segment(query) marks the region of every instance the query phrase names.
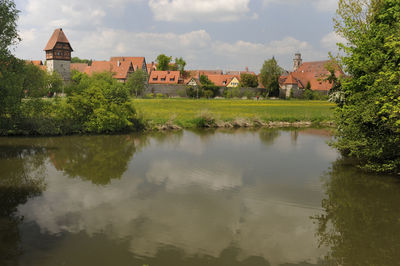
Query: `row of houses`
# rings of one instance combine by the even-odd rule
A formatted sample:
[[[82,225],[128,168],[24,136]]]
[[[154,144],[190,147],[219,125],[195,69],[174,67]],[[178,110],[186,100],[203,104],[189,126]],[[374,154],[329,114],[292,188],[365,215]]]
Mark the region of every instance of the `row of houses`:
[[[147,63],[145,57],[111,57],[109,61],[93,61],[90,65],[83,63],[71,63],[71,53],[73,50],[67,38],[62,29],[55,29],[45,48],[46,56],[46,66],[40,61],[31,61],[31,63],[39,66],[40,68],[58,72],[66,81],[70,80],[71,70],[75,70],[90,75],[96,73],[108,71],[112,73],[114,78],[121,82],[126,82],[130,74],[140,69],[144,71],[149,76],[148,84],[174,85],[181,84],[195,86],[200,85],[200,77],[204,75],[217,86],[222,87],[238,87],[240,83],[241,74],[248,74],[255,75],[257,74],[246,69],[245,71],[229,71],[224,73],[222,70],[191,70],[182,72],[178,71],[163,71],[157,70],[157,65],[153,62]],[[332,88],[332,84],[325,80],[329,73],[324,66],[330,61],[304,62],[298,52],[293,60],[293,71],[287,72],[279,78],[279,82],[281,93],[287,97],[296,92],[301,92],[308,87],[313,90],[327,93]],[[338,67],[336,73],[337,76],[343,75],[343,72]],[[260,81],[260,75],[257,75],[259,82],[259,89],[263,87]]]

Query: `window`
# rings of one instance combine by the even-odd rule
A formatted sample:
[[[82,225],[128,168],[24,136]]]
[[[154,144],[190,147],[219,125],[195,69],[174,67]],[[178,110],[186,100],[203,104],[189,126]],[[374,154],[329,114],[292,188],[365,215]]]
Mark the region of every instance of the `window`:
[[[57,52],[57,56],[60,56],[62,54],[59,52]]]
[[[156,77],[157,78],[153,78],[153,81],[157,81],[158,78]]]
[[[174,81],[176,79],[174,78],[170,78],[170,81]]]
[[[165,78],[161,78],[161,81],[165,81],[167,79]]]

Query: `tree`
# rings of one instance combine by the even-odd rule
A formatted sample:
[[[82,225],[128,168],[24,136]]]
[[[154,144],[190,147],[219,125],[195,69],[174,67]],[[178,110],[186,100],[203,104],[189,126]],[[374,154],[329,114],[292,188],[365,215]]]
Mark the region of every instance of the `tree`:
[[[206,75],[200,75],[200,79],[199,79],[201,84],[204,86],[210,85],[214,86],[215,84],[211,81],[210,81]]]
[[[14,1],[10,0],[0,0],[0,16],[1,20],[0,27],[0,59],[3,60],[9,57],[11,53],[10,52],[10,46],[17,44],[20,40],[16,27],[16,22],[18,18],[18,14],[19,12],[16,8]]]
[[[279,95],[279,78],[283,71],[283,70],[277,63],[277,62],[274,57],[273,58],[266,61],[264,61],[264,63],[260,71],[262,85],[265,87],[268,96],[275,96]]]
[[[182,76],[184,73],[184,69],[186,65],[186,63],[183,59],[182,57],[178,58],[175,58],[175,64],[177,68],[177,70],[179,70]]]
[[[242,73],[240,76],[240,86],[246,88],[247,86],[247,88],[251,87],[252,88],[256,88],[258,85],[258,79],[256,75],[246,73]]]
[[[14,2],[10,0],[1,0],[0,3],[0,79],[0,118],[7,118],[14,117],[18,111],[23,95],[23,80],[21,77],[23,70],[24,63],[20,60],[16,59],[11,53],[10,46],[17,44],[20,40],[17,32],[16,25],[19,11],[17,10]]]
[[[400,168],[400,71],[398,67],[400,60],[400,22],[399,18],[400,10],[400,2],[396,0],[372,0],[368,1],[354,0],[339,0],[339,6],[336,27],[338,33],[345,37],[348,43],[340,46],[346,54],[340,59],[345,71],[349,74],[340,81],[343,98],[336,111],[337,135],[337,141],[335,145],[343,155],[357,158],[360,166],[370,171],[399,173]]]
[[[157,70],[159,70],[164,71],[169,70],[169,65],[172,59],[172,57],[167,56],[164,54],[159,54],[156,60],[157,64]]]
[[[89,67],[92,63],[92,60],[90,59],[91,60],[87,59],[81,59],[78,57],[72,57],[71,59],[71,63],[85,63],[89,65]]]
[[[131,94],[135,94],[136,97],[144,92],[144,90],[145,90],[148,78],[146,73],[141,69],[139,69],[133,73],[128,77],[127,82],[126,84],[129,89],[131,93]]]

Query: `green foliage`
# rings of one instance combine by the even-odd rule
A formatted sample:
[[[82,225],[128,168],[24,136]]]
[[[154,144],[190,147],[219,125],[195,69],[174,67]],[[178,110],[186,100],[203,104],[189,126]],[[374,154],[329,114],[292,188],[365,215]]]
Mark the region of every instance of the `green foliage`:
[[[258,79],[256,75],[244,73],[240,75],[240,86],[246,88],[250,88],[248,87],[254,88],[258,87]]]
[[[215,86],[215,84],[211,81],[210,81],[206,75],[200,75],[200,79],[199,79],[201,84],[204,86],[211,85],[211,86]]]
[[[20,38],[17,31],[17,27],[16,23],[18,18],[18,14],[19,12],[16,8],[14,1],[10,0],[0,0],[0,19],[1,17],[0,24],[0,63],[4,63],[5,59],[10,56],[11,52],[10,51],[10,46],[15,45],[20,41]]]
[[[204,94],[203,92],[204,97],[208,99],[213,97],[214,92],[211,90],[204,90]]]
[[[203,95],[204,91],[202,87],[197,86],[193,87],[194,86],[188,86],[186,89],[186,95],[190,98],[201,98]]]
[[[18,114],[21,101],[24,95],[23,88],[23,70],[24,62],[10,55],[6,58],[3,57],[0,63],[0,119],[12,119]]]
[[[172,57],[167,56],[164,54],[159,54],[156,60],[157,64],[157,70],[164,71],[169,70],[169,65],[172,59]]]
[[[149,93],[145,95],[144,98],[147,99],[153,99],[154,97],[154,93]]]
[[[23,95],[23,81],[21,78],[23,67],[23,61],[16,59],[12,54],[11,56],[10,46],[17,44],[20,40],[16,26],[19,11],[16,8],[14,1],[8,0],[2,0],[0,3],[0,120],[4,119],[8,120],[13,118],[17,114]]]
[[[33,97],[42,97],[50,95],[61,92],[64,85],[64,83],[61,77],[57,72],[49,73],[32,64],[29,63],[24,65],[23,70],[23,86],[26,96]]]
[[[243,97],[244,95],[247,99],[251,99],[255,97],[256,95],[256,94],[253,90],[247,89],[243,92]]]
[[[78,57],[72,57],[71,59],[71,63],[85,63],[89,65],[89,67],[92,63],[92,60],[90,59],[91,60],[87,59],[81,59]]]
[[[182,76],[184,73],[184,69],[186,65],[186,63],[182,57],[178,58],[175,58],[175,64],[177,68],[177,70],[179,70]]]
[[[283,73],[283,69],[278,65],[276,60],[273,58],[266,61],[264,61],[264,63],[260,71],[261,78],[261,82],[265,88],[267,93],[267,96],[279,96],[279,78],[282,73]]]
[[[147,75],[142,69],[138,69],[138,70],[129,75],[128,79],[127,80],[126,85],[129,89],[130,93],[135,95],[136,97],[141,94],[145,91],[148,79]]]
[[[360,10],[354,14],[352,9],[345,10],[344,1],[340,1],[338,15],[345,14],[341,16],[342,22],[339,32],[350,41],[348,46],[340,45],[346,54],[342,59],[345,70],[349,75],[341,80],[341,92],[345,97],[337,109],[336,122],[338,126],[336,147],[340,150],[343,155],[357,158],[361,167],[367,170],[381,172],[392,172],[399,173],[400,168],[400,71],[398,67],[400,60],[400,40],[399,36],[400,28],[400,2],[396,0],[386,0],[384,1],[370,1],[369,10]],[[362,12],[368,14],[365,20],[359,21]],[[358,1],[348,1],[355,4],[351,7],[357,6]]]
[[[224,94],[225,98],[239,98],[241,96],[240,89],[237,87],[233,87],[231,88],[227,88],[224,90]]]

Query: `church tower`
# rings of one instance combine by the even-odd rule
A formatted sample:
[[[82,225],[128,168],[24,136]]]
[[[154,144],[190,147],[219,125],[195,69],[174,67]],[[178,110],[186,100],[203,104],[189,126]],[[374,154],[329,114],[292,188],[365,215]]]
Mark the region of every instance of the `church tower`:
[[[300,53],[297,53],[296,52],[295,57],[293,60],[294,64],[293,62],[293,71],[297,71],[302,64],[302,60],[301,55]]]
[[[46,53],[47,71],[52,72],[56,71],[65,81],[69,81],[71,77],[70,69],[71,57],[71,53],[73,50],[69,42],[62,29],[60,28],[55,30],[47,44],[44,50]]]

